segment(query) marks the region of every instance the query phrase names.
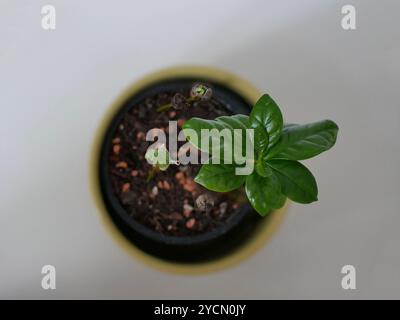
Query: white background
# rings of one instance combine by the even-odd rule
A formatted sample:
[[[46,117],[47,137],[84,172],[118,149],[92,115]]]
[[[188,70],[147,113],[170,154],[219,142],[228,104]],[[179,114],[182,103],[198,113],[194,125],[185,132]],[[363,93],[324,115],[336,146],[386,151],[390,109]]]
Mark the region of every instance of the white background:
[[[400,130],[399,91],[400,77],[400,2],[395,0],[377,1],[291,0],[227,1],[215,0],[147,1],[52,0],[42,1],[0,0],[0,128],[1,132],[0,191],[0,298],[366,298],[400,298],[400,200],[400,144],[398,138]],[[88,188],[88,159],[96,128],[108,107],[124,88],[144,75],[159,68],[180,64],[197,64],[221,67],[236,73],[272,95],[282,108],[287,122],[305,123],[327,118],[335,120],[340,126],[338,142],[334,149],[307,163],[315,174],[320,188],[319,202],[309,205],[292,205],[281,228],[262,250],[238,266],[221,272],[203,276],[182,276],[160,273],[135,260],[116,245],[101,224]],[[344,31],[340,26],[342,4],[354,4],[357,10],[357,31]],[[52,263],[57,268],[57,291],[41,290],[41,266]],[[341,266],[352,263],[357,269],[357,291],[341,290]],[[53,4],[57,11],[57,30],[45,32],[41,27],[41,7],[45,4]]]

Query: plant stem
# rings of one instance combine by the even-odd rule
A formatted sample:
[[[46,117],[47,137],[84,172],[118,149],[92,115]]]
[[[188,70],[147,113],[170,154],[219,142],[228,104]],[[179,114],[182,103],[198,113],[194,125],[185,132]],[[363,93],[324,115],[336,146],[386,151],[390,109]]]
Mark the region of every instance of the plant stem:
[[[164,105],[157,108],[156,111],[159,112],[165,111],[171,108],[172,106],[172,104],[170,103],[165,105]]]
[[[146,178],[146,183],[147,183],[154,178],[155,174],[158,172],[158,168],[156,167],[152,167],[148,173],[147,180]]]
[[[172,105],[170,102],[169,104],[163,105],[157,108],[156,111],[157,112],[162,112],[167,110],[171,108],[172,106]],[[192,102],[196,100],[197,99],[193,97],[189,97],[186,101],[188,102]]]

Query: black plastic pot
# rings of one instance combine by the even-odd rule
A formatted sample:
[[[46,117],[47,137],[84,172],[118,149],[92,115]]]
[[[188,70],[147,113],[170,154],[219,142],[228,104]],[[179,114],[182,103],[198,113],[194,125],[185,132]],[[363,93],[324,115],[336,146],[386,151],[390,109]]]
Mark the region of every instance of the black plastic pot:
[[[196,82],[206,82],[211,84],[213,88],[213,97],[221,101],[232,114],[246,114],[250,112],[251,104],[238,94],[220,83],[211,81],[207,79],[177,78],[152,84],[132,96],[122,105],[110,122],[102,143],[99,161],[99,179],[101,186],[101,192],[104,203],[113,222],[117,227],[130,242],[142,250],[150,254],[163,259],[179,262],[202,262],[214,259],[230,253],[246,242],[260,223],[260,216],[253,211],[250,205],[246,204],[241,207],[222,225],[209,232],[199,235],[187,237],[177,237],[163,235],[135,221],[124,209],[113,192],[109,175],[107,158],[111,145],[113,135],[125,112],[136,106],[145,99],[158,93],[168,91],[175,91],[182,88],[188,90]]]

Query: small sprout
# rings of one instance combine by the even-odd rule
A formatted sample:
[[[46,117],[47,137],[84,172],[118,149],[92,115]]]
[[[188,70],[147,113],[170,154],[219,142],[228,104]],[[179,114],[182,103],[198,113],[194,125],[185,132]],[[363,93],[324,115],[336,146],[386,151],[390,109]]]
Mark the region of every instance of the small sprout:
[[[148,174],[147,181],[148,182],[150,181],[159,170],[163,171],[167,170],[170,164],[172,164],[179,165],[179,161],[175,161],[171,158],[169,153],[165,145],[164,144],[160,144],[154,148],[149,148],[145,154],[145,158],[150,165],[152,165],[152,167]]]
[[[176,93],[172,98],[170,103],[159,107],[155,110],[158,112],[169,110],[170,108],[174,108],[176,110],[181,110],[190,107],[190,103],[192,102],[201,100],[204,101],[211,99],[212,95],[212,90],[210,86],[200,83],[195,83],[192,87],[190,91],[190,96],[187,98],[180,93]]]
[[[212,94],[212,89],[208,86],[204,84],[200,83],[196,83],[192,88],[190,94],[191,98],[197,100],[208,100],[211,98]]]
[[[150,164],[154,167],[157,167],[159,170],[164,171],[169,167],[170,162],[170,158],[169,153],[165,145],[161,144],[156,148],[152,148],[148,149],[145,155],[145,158],[149,164]]]

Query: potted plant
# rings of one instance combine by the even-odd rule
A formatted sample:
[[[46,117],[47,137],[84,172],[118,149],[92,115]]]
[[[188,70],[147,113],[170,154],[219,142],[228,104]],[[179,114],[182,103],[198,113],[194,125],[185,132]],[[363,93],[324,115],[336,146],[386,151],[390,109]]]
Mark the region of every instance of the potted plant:
[[[335,143],[338,127],[330,120],[304,125],[284,124],[280,109],[268,94],[260,97],[255,104],[239,91],[206,75],[196,77],[178,76],[150,82],[125,98],[106,126],[97,157],[96,175],[100,184],[101,198],[113,223],[126,239],[146,253],[166,260],[182,262],[202,262],[211,260],[239,250],[259,229],[271,212],[282,207],[287,198],[297,202],[308,203],[317,200],[317,188],[315,180],[310,171],[298,161],[310,158],[332,147]],[[227,144],[220,144],[219,148],[203,147],[201,139],[190,139],[194,132],[200,136],[203,129],[225,129],[234,136],[237,129],[250,131],[254,154],[243,163],[217,164],[212,162],[183,164],[174,160],[181,152],[186,154],[188,144],[209,155],[210,160],[221,154],[223,161]],[[177,154],[172,155],[164,143],[151,150],[152,142],[145,139],[153,128],[168,136],[182,134],[187,140],[178,142]],[[244,174],[236,174],[236,169],[250,165],[251,170]],[[176,122],[176,127],[171,126],[169,122]],[[157,161],[161,157],[167,161]],[[235,142],[231,140],[233,150]]]

